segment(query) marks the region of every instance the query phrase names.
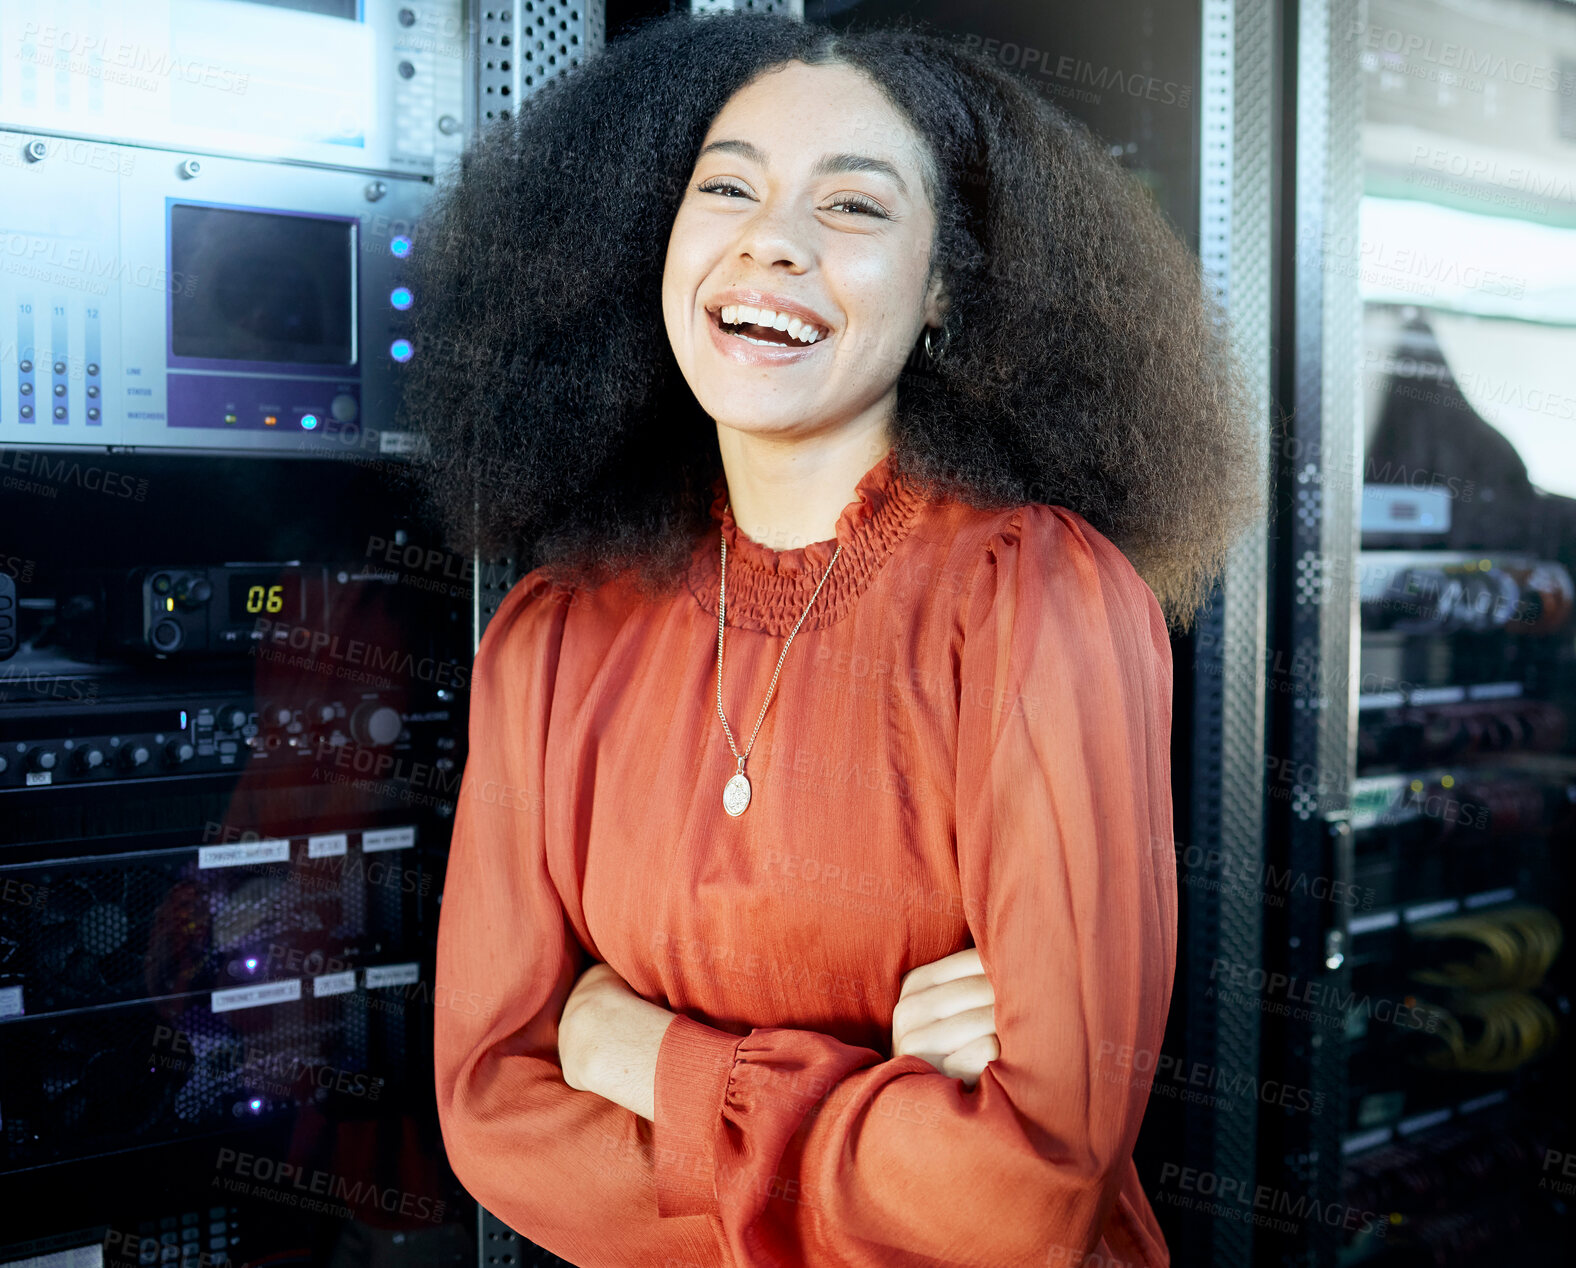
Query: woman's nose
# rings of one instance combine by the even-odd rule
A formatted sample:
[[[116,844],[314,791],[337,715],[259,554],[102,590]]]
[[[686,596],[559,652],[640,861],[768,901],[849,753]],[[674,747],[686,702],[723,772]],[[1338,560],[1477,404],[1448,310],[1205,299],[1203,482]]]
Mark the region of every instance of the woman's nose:
[[[738,246],[740,253],[767,267],[781,263],[801,272],[809,261],[810,253],[806,245],[801,215],[793,208],[782,202],[767,201],[750,216],[740,232]]]

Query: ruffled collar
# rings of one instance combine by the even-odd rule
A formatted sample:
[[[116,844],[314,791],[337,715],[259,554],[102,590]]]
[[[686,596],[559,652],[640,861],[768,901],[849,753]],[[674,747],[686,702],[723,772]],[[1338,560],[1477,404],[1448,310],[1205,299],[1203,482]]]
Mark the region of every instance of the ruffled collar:
[[[894,452],[890,450],[857,481],[855,500],[844,506],[831,539],[777,552],[740,533],[729,508],[725,475],[719,475],[713,485],[712,531],[698,548],[687,575],[687,584],[700,606],[715,619],[717,614],[720,573],[719,531],[727,543],[727,586],[726,625],[786,636],[798,621],[840,543],[843,549],[800,628],[821,628],[842,620],[911,527],[925,500],[894,468]]]

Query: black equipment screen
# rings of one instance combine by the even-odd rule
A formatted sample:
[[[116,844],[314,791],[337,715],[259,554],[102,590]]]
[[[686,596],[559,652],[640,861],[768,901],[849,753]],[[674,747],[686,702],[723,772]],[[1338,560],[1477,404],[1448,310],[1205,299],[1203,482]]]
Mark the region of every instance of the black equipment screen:
[[[175,356],[234,361],[255,361],[319,365],[348,365],[354,362],[355,267],[354,223],[343,220],[183,205],[171,208],[172,350]]]

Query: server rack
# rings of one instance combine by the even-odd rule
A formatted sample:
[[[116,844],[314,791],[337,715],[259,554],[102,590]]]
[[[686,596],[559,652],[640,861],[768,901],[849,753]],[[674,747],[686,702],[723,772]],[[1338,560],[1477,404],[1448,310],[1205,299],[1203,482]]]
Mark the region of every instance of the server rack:
[[[463,128],[462,0],[176,6],[157,0],[130,6],[18,0],[0,14],[0,196],[10,248],[0,279],[0,1181],[5,1195],[0,1260],[223,1268],[230,1263],[340,1258],[456,1263],[474,1255],[474,1213],[443,1159],[430,1083],[435,910],[466,731],[469,596],[455,586],[463,562],[435,548],[404,481],[405,436],[390,429],[405,360],[407,232]]]
[[[1263,1152],[1277,1164],[1269,1197],[1312,1235],[1266,1226],[1262,1242],[1281,1264],[1561,1262],[1565,1198],[1558,1173],[1570,1127],[1569,1093],[1558,1072],[1570,988],[1560,944],[1569,915],[1572,763],[1569,580],[1572,547],[1568,468],[1512,402],[1533,396],[1570,416],[1568,357],[1513,358],[1512,349],[1570,347],[1576,312],[1543,292],[1516,245],[1528,231],[1569,250],[1576,211],[1568,181],[1525,182],[1525,172],[1569,170],[1573,130],[1563,68],[1576,50],[1576,15],[1562,5],[1379,1],[1325,23],[1296,60],[1299,103],[1319,82],[1329,86],[1328,108],[1299,114],[1296,138],[1325,118],[1323,199],[1340,217],[1296,237],[1291,441],[1317,455],[1283,453],[1285,546],[1276,558],[1277,643],[1310,686],[1280,715],[1270,782],[1283,753],[1292,800],[1270,816],[1270,848],[1299,890],[1266,933],[1268,979],[1279,983],[1281,1014],[1264,1046],[1266,1073],[1310,1090],[1322,1109],[1266,1121]],[[1305,357],[1303,332],[1322,307],[1298,302],[1322,289],[1324,346]],[[1313,533],[1321,511],[1340,539]]]

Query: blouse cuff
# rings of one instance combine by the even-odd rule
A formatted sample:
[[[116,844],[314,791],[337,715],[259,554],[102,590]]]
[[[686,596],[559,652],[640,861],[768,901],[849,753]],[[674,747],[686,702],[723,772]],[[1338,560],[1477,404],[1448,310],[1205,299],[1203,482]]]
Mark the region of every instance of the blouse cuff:
[[[653,1130],[654,1172],[659,1217],[719,1213],[715,1179],[715,1145],[726,1093],[743,1036],[725,1033],[680,1014],[670,1023],[660,1046],[656,1068]]]

